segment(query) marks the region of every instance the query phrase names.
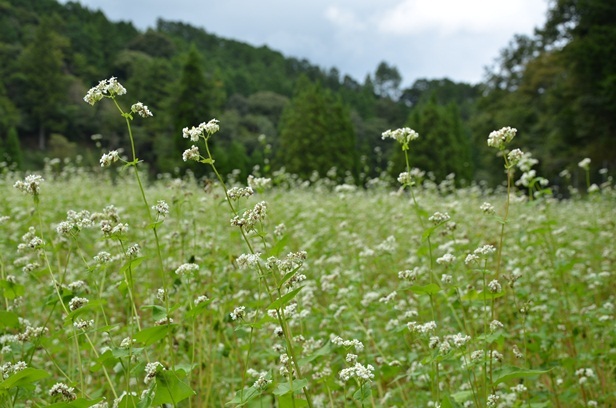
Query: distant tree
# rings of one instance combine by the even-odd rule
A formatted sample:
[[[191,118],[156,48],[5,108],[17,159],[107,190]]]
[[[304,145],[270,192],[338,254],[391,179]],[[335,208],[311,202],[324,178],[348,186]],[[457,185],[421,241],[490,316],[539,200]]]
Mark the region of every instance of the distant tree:
[[[349,110],[342,104],[340,99],[318,84],[311,83],[307,78],[301,78],[298,82],[296,92],[290,103],[284,110],[279,127],[279,163],[286,167],[287,171],[297,174],[306,179],[315,171],[323,176],[330,168],[335,167],[339,170],[339,174],[349,171],[356,175],[357,158],[355,133],[350,118]]]
[[[67,39],[54,31],[54,20],[44,18],[35,31],[33,40],[22,52],[19,63],[21,72],[20,74],[23,91],[22,99],[23,105],[22,110],[33,122],[38,129],[39,141],[38,145],[41,150],[45,149],[48,130],[58,119],[65,103],[68,86],[67,78],[63,72],[64,62],[63,49],[69,45]]]
[[[15,165],[18,169],[22,167],[23,162],[23,158],[22,151],[20,145],[18,133],[15,127],[10,128],[5,142],[4,143],[4,157],[0,158],[0,160],[5,160],[7,163]]]
[[[400,92],[399,88],[402,80],[402,78],[397,68],[389,65],[384,61],[378,64],[374,77],[375,91],[379,96],[389,98],[396,101],[400,96]]]

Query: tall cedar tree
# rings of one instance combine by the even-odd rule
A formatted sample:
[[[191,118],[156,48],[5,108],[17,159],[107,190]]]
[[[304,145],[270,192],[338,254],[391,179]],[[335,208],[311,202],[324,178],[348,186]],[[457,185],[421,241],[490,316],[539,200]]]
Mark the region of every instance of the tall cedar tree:
[[[347,171],[356,176],[357,164],[356,138],[348,110],[343,104],[340,99],[317,83],[311,83],[305,76],[298,80],[295,94],[290,103],[283,112],[279,128],[279,163],[285,167],[287,171],[298,175],[303,178],[308,178],[315,171],[322,175],[335,166],[340,177]]]
[[[57,33],[53,29],[54,21],[50,19],[44,19],[35,31],[33,40],[23,51],[20,57],[20,66],[23,89],[23,102],[26,108],[22,111],[27,112],[34,125],[38,130],[39,140],[39,149],[44,150],[46,146],[46,136],[50,127],[56,125],[66,102],[68,87],[67,78],[63,72],[64,62],[63,49],[68,46],[68,40]]]

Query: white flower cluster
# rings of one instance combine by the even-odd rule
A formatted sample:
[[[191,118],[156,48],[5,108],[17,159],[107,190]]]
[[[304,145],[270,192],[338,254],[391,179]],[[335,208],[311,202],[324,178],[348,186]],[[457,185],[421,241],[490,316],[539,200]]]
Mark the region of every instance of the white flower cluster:
[[[241,217],[237,216],[233,217],[230,221],[232,225],[238,226],[243,228],[247,231],[253,230],[256,224],[264,220],[267,212],[267,203],[263,201],[256,204],[252,210],[246,210]]]
[[[474,250],[473,254],[468,254],[465,260],[465,264],[468,265],[474,262],[479,262],[481,258],[482,255],[485,256],[489,255],[495,252],[496,248],[492,245],[487,244],[489,245],[484,245]]]
[[[74,311],[86,305],[89,301],[87,298],[79,297],[73,297],[69,302],[69,310]]]
[[[160,362],[156,361],[151,363],[146,364],[145,371],[146,375],[144,379],[144,383],[147,384],[153,380],[159,372],[160,372],[166,369],[164,367]]]
[[[354,347],[357,352],[360,352],[364,350],[364,346],[363,343],[356,339],[350,340],[345,340],[338,336],[332,334],[330,337],[331,342],[336,345],[345,347],[349,348],[350,347]]]
[[[419,274],[419,269],[420,268],[416,267],[414,269],[410,270],[399,271],[398,274],[399,279],[406,280],[412,282],[414,282],[417,278]]]
[[[251,175],[249,175],[247,181],[248,186],[255,190],[263,190],[268,188],[272,186],[272,182],[271,178],[257,177],[255,177]]]
[[[229,189],[228,188],[227,194],[229,198],[230,199],[236,201],[244,197],[249,197],[253,195],[254,191],[252,187],[233,187]]]
[[[192,145],[190,149],[185,150],[182,155],[183,161],[194,160],[194,161],[198,161],[200,157],[200,153],[198,147],[194,145]]]
[[[242,254],[237,257],[236,262],[238,266],[239,269],[247,269],[247,268],[256,266],[259,262],[261,254],[261,253],[258,252],[254,254]]]
[[[245,307],[243,306],[239,306],[241,307],[236,307],[230,314],[231,319],[234,321],[238,319],[242,319],[245,313]]]
[[[439,264],[448,265],[452,264],[455,260],[457,258],[453,255],[449,253],[446,254],[439,258],[437,258],[436,262]]]
[[[76,399],[76,395],[74,392],[74,388],[60,382],[54,384],[49,391],[49,395],[52,397],[57,396],[61,396],[63,400],[67,401],[71,401]]]
[[[480,206],[480,209],[483,213],[493,215],[491,214],[495,214],[495,210],[494,206],[491,203],[485,202]]]
[[[112,97],[126,94],[126,89],[119,83],[115,77],[111,77],[110,79],[106,80],[101,80],[98,85],[90,89],[84,97],[84,101],[92,105],[101,100],[105,97]]]
[[[140,102],[137,102],[131,106],[131,111],[138,114],[142,117],[146,118],[147,117],[152,117],[153,115],[152,113],[147,106]]]
[[[515,149],[511,151],[510,151],[507,156],[508,160],[510,166],[514,166],[517,165],[524,156],[524,153],[519,149]]]
[[[102,155],[100,159],[101,168],[102,167],[107,167],[111,165],[112,163],[116,162],[120,159],[118,150],[113,150],[108,153]]]
[[[417,139],[419,136],[419,134],[411,128],[406,127],[393,130],[388,130],[382,133],[382,140],[389,138],[394,139],[407,148],[410,141]]]
[[[508,143],[514,138],[517,132],[517,129],[509,127],[504,127],[499,130],[491,132],[489,135],[487,142],[488,146],[503,150]]]
[[[578,166],[584,170],[588,171],[590,166],[591,160],[590,158],[585,158],[579,162],[578,165]]]
[[[175,274],[179,275],[177,276],[182,276],[188,273],[190,273],[195,272],[199,270],[199,266],[197,264],[191,263],[186,263],[181,265],[175,270]]]
[[[201,136],[206,138],[217,132],[219,129],[219,121],[215,119],[211,119],[208,123],[203,122],[196,127],[190,127],[192,128],[185,127],[183,130],[183,138],[187,138],[194,142],[197,142]]]
[[[45,180],[39,175],[29,175],[25,177],[24,181],[19,180],[14,183],[14,187],[23,192],[31,195],[36,196],[40,193],[40,184]]]
[[[592,368],[582,368],[575,371],[575,375],[579,378],[579,384],[583,384],[587,382],[590,378],[591,379],[595,378],[595,374]]]
[[[81,330],[85,330],[90,328],[94,326],[95,322],[94,320],[84,320],[80,318],[78,318],[73,322],[73,326],[77,329]]]
[[[490,292],[493,293],[500,293],[502,290],[502,288],[498,280],[493,280],[487,284]]]
[[[159,200],[156,205],[152,206],[152,208],[159,216],[164,217],[169,214],[169,206],[165,201],[161,200]]]
[[[410,331],[414,333],[425,334],[433,332],[437,327],[435,321],[431,321],[424,324],[418,324],[417,322],[413,321],[408,323],[407,322],[407,326]]]
[[[360,380],[369,381],[374,378],[374,367],[369,364],[365,366],[358,362],[356,362],[354,366],[341,370],[339,374],[340,379],[345,382],[354,377]]]
[[[432,222],[436,225],[438,225],[447,221],[450,220],[450,216],[447,212],[443,213],[439,212],[435,212],[432,216],[430,216],[428,220]]]
[[[19,361],[13,365],[10,361],[0,366],[0,378],[2,379],[6,379],[11,375],[23,370],[27,368],[27,364],[23,361]]]

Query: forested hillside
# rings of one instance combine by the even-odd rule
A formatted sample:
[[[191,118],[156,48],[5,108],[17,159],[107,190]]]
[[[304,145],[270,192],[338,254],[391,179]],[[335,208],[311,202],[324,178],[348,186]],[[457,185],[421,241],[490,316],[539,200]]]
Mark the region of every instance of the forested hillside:
[[[217,117],[222,125],[214,146],[218,167],[227,174],[237,167],[245,177],[257,164],[264,173],[282,166],[306,179],[316,170],[322,175],[335,166],[339,178],[352,176],[358,184],[385,171],[395,174],[403,165],[379,135],[389,128],[411,126],[422,135],[413,150],[413,164],[441,179],[454,172],[459,180],[500,178],[498,163],[483,147],[488,132],[506,125],[520,129],[518,143],[540,160],[539,169],[553,181],[567,167],[573,172],[576,162],[588,155],[597,166],[614,167],[616,123],[616,24],[616,3],[604,0],[561,0],[553,2],[546,24],[530,36],[516,36],[488,71],[484,84],[455,83],[446,79],[417,79],[410,88],[401,89],[402,79],[396,67],[382,61],[361,83],[333,68],[318,67],[305,60],[289,58],[273,50],[223,38],[180,22],[160,20],[144,33],[128,22],[111,22],[99,11],[90,10],[75,2],[62,5],[53,0],[0,0],[0,160],[20,169],[41,167],[44,157],[66,158],[81,154],[85,164],[97,165],[101,150],[126,148],[127,132],[112,104],[98,104],[94,110],[83,101],[84,94],[100,80],[114,76],[127,88],[126,106],[140,100],[149,106],[155,117],[133,123],[139,158],[150,164],[151,173],[186,171],[187,167],[180,157],[187,144],[180,130]]]

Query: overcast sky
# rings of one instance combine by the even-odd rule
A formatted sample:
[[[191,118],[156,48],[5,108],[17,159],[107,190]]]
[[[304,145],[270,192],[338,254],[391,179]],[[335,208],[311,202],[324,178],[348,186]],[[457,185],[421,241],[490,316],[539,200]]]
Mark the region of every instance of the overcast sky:
[[[491,65],[501,49],[507,46],[515,33],[532,34],[534,28],[544,24],[548,7],[548,0],[272,0],[78,0],[90,9],[101,9],[111,21],[130,20],[141,30],[154,26],[158,17],[168,20],[185,22],[219,36],[249,43],[256,46],[266,45],[288,56],[307,59],[312,63],[327,69],[334,67],[362,82],[366,74],[374,72],[379,62],[384,61],[397,67],[403,78],[403,86],[409,86],[418,78],[434,79],[447,77],[453,80],[475,83],[482,80],[485,66]]]

